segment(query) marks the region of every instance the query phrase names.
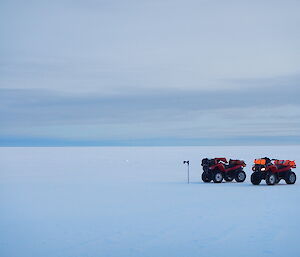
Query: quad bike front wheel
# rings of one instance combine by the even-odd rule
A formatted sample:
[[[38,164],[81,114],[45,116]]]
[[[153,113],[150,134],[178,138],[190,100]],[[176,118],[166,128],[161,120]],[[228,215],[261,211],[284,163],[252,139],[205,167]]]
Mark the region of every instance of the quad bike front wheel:
[[[221,172],[217,171],[216,171],[213,176],[213,179],[214,183],[221,183],[223,179],[223,174]]]
[[[242,170],[241,170],[239,171],[238,171],[235,178],[236,182],[240,183],[245,181],[246,177],[246,173]]]
[[[212,175],[207,172],[203,172],[202,174],[202,178],[203,182],[207,183],[211,181],[212,180],[211,176]]]
[[[296,174],[294,172],[290,171],[286,174],[286,176],[285,180],[287,184],[294,184],[296,181]]]
[[[268,173],[266,177],[266,181],[267,185],[274,185],[276,183],[277,179],[275,174],[273,173]]]
[[[261,174],[258,172],[256,171],[252,173],[251,176],[251,183],[254,185],[258,185],[260,184],[262,179],[261,178]]]

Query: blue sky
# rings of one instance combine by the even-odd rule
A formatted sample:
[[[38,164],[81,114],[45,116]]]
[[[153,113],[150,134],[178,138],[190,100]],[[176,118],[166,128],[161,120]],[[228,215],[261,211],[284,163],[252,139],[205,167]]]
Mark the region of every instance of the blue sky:
[[[299,1],[193,1],[163,0],[159,1],[81,0],[26,1],[2,0],[0,6],[0,145],[165,145],[256,144],[300,144],[300,108],[298,99],[300,94],[300,33],[300,5]]]

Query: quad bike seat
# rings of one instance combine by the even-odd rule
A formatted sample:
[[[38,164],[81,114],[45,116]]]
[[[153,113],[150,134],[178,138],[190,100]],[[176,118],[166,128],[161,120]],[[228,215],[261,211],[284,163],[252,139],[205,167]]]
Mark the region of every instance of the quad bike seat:
[[[242,160],[236,160],[230,159],[229,161],[229,165],[236,166],[236,165],[240,165],[244,167],[246,166],[245,162]]]
[[[222,157],[223,158],[214,158],[215,162],[218,163],[223,162],[224,163],[228,163],[226,158]]]
[[[241,166],[245,167],[246,165],[244,161],[242,160],[236,160],[230,159],[227,165],[225,165],[227,169],[228,168],[229,168],[240,165]]]

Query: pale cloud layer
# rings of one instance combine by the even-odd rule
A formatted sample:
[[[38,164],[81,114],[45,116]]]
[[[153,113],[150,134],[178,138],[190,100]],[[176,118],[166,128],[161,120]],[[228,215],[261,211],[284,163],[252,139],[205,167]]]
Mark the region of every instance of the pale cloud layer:
[[[300,1],[195,1],[162,0],[158,1],[83,0],[25,1],[5,0],[0,2],[0,120],[0,140],[6,138],[55,138],[73,140],[148,140],[152,138],[168,138],[177,139],[275,136],[300,137],[299,97],[300,71],[300,15]]]

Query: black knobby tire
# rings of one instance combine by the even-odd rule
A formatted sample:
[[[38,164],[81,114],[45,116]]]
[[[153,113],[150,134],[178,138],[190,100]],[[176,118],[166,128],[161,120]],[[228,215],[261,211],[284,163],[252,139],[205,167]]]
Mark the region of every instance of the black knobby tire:
[[[225,176],[224,179],[226,182],[232,182],[234,178],[227,176]]]
[[[207,172],[203,172],[202,174],[202,178],[203,182],[207,183],[211,181],[211,179],[212,179],[210,174]]]
[[[271,172],[269,173],[268,173],[266,177],[266,181],[267,185],[272,185],[276,184],[277,179],[275,174]]]
[[[238,170],[240,171],[237,171],[236,176],[235,178],[236,182],[240,183],[245,181],[246,177],[246,173],[242,170]]]
[[[254,185],[258,185],[260,184],[262,179],[261,180],[261,176],[260,173],[256,171],[257,172],[253,172],[251,175],[251,183]]]
[[[214,171],[213,178],[214,183],[221,183],[223,179],[223,176],[222,172],[218,171],[216,171],[215,173]]]
[[[288,172],[287,172],[285,180],[287,184],[294,184],[296,181],[296,174],[294,172],[290,171]]]

